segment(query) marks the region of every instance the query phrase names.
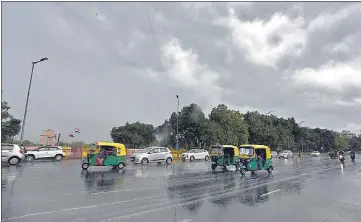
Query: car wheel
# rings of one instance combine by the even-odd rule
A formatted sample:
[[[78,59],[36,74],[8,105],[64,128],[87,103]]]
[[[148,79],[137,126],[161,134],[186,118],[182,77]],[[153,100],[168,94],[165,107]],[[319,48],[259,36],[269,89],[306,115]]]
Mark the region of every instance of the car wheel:
[[[208,161],[209,160],[209,156],[207,156],[209,155],[205,156],[205,161]]]
[[[190,162],[193,162],[195,159],[195,157],[193,156],[190,157]]]
[[[141,164],[145,166],[145,164],[146,166],[149,162],[147,158],[143,158],[141,162]]]
[[[82,165],[82,169],[85,170],[87,170],[88,169],[90,165],[87,163],[83,163]]]
[[[35,157],[33,155],[29,155],[27,156],[26,157],[26,161],[30,162],[34,161]]]
[[[117,166],[118,169],[123,169],[124,167],[124,163],[119,163]]]
[[[168,157],[166,160],[166,164],[169,165],[171,165],[172,161],[172,158]]]
[[[63,156],[59,154],[55,156],[55,160],[58,161],[62,160]]]
[[[11,157],[8,161],[9,164],[12,165],[17,165],[20,161],[21,160],[17,157]]]

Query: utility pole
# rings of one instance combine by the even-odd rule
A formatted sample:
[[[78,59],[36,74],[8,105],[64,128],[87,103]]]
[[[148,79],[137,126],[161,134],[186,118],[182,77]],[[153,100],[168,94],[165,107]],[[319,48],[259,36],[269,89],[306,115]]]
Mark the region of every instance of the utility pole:
[[[177,101],[177,111],[176,118],[177,116],[176,121],[176,149],[180,150],[179,149],[179,97],[180,96],[176,95]]]

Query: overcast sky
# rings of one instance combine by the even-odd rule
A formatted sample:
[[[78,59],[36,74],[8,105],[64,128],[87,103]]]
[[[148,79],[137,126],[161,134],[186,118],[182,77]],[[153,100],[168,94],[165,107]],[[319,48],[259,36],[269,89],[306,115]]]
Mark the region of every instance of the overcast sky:
[[[311,127],[327,127],[335,130],[348,129],[357,133],[361,128],[361,8],[360,3],[206,3],[147,3],[161,59],[160,63],[144,3],[105,2],[101,3],[23,2],[3,2],[2,7],[2,81],[3,99],[8,102],[15,117],[22,119],[31,69],[31,62],[46,56],[48,61],[36,65],[35,69],[24,138],[37,142],[42,130],[49,128],[63,134],[66,142],[68,134],[78,127],[82,132],[74,139],[90,142],[110,139],[110,128],[129,122],[139,121],[159,125],[176,109],[176,94],[180,95],[180,106],[198,103],[207,115],[215,105],[223,103],[242,112],[258,110],[263,114],[271,110],[278,116],[293,117]]]

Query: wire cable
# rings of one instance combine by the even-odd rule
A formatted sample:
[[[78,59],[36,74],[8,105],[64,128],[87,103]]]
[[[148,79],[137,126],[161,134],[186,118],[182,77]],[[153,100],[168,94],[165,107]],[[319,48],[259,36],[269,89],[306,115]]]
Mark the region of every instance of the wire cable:
[[[164,66],[162,62],[159,50],[159,46],[156,38],[154,29],[152,23],[150,15],[146,2],[144,2],[145,7],[147,12],[147,15],[151,31],[155,45],[158,57],[159,62],[161,67],[164,72],[166,71]],[[165,77],[165,82],[167,85],[167,80]]]

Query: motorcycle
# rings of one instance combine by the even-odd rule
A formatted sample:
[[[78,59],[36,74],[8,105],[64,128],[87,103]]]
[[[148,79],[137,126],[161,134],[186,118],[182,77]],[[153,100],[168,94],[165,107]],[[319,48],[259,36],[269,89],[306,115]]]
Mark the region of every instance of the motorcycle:
[[[350,155],[352,161],[355,161],[355,155],[356,154],[352,153]]]
[[[338,159],[339,159],[341,163],[344,163],[345,159],[343,155],[339,155]]]

